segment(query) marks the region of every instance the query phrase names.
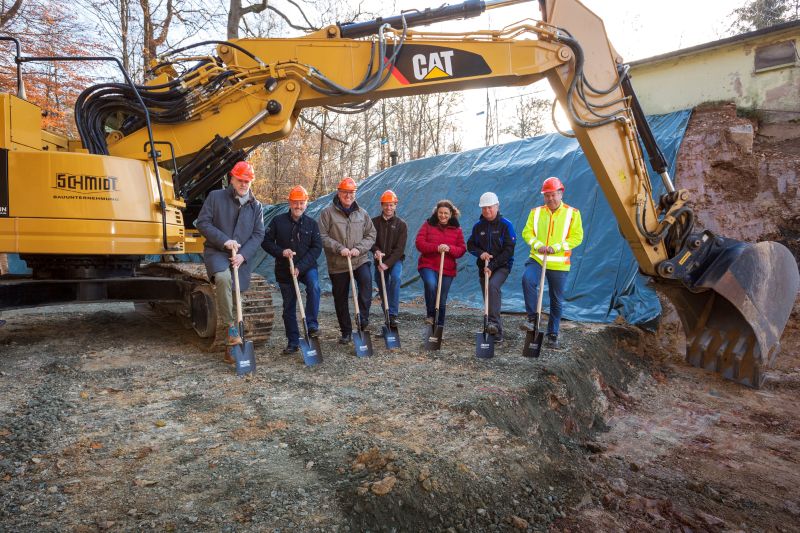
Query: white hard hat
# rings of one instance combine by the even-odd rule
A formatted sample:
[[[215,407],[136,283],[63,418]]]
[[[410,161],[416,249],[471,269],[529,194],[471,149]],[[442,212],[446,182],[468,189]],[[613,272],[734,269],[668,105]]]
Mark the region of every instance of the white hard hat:
[[[499,200],[496,194],[492,192],[487,192],[482,194],[479,201],[479,207],[483,208],[484,207],[488,207],[500,204],[499,203]]]

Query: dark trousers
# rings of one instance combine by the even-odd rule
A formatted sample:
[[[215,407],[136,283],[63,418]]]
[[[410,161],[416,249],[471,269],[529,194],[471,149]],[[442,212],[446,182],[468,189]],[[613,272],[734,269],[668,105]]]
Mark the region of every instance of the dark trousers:
[[[293,283],[279,283],[281,293],[283,301],[283,321],[289,346],[299,346],[299,330],[296,312],[297,298]],[[299,282],[306,286],[306,298],[305,311],[308,329],[318,330],[318,316],[320,300],[320,289],[318,279],[318,270],[314,267],[298,278]]]
[[[569,271],[546,270],[545,276],[548,284],[550,303],[550,312],[547,333],[558,335],[563,306],[566,283]],[[529,320],[535,320],[538,297],[538,289],[542,266],[536,261],[530,258],[526,263],[526,267],[522,281],[526,310]]]
[[[329,274],[331,280],[335,309],[342,336],[351,334],[353,329],[349,308],[350,294],[350,278],[348,272]],[[371,301],[372,281],[370,262],[363,264],[353,271],[358,293],[357,296],[362,325],[368,322]]]
[[[435,318],[435,312],[436,298],[438,279],[438,271],[427,268],[422,268],[418,270],[424,285],[424,293],[427,315],[430,318]],[[446,305],[449,289],[454,278],[443,274],[438,317],[438,325],[444,325]]]
[[[510,272],[508,268],[502,267],[492,272],[489,281],[489,288],[488,292],[489,296],[488,322],[497,325],[501,336],[503,332],[501,315],[502,287],[506,280]],[[480,273],[480,284],[482,292],[485,290],[484,287],[485,277],[482,271]]]

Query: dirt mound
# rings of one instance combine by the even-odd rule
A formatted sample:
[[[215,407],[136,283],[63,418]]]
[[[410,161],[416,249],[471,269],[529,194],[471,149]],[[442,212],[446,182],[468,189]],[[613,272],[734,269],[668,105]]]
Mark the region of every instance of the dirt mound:
[[[756,121],[736,116],[735,105],[701,106],[694,111],[678,154],[675,180],[677,187],[689,189],[692,193],[692,201],[698,226],[728,237],[751,242],[771,240],[785,244],[800,261],[800,147],[800,125],[793,123],[767,125],[760,131]]]

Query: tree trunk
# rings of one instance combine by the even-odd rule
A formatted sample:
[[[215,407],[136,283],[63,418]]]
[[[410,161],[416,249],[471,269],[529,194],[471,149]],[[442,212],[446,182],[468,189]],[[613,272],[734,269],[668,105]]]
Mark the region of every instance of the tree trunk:
[[[326,108],[322,113],[323,120],[320,135],[320,139],[318,153],[318,162],[311,194],[311,198],[316,198],[320,191],[320,181],[322,180],[325,146],[326,134],[328,126],[328,112]]]

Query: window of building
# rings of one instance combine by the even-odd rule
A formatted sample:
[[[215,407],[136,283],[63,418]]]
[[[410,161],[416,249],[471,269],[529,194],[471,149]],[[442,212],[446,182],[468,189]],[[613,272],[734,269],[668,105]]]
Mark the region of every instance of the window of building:
[[[756,48],[755,55],[755,72],[759,72],[798,65],[798,55],[795,42],[794,40],[789,40],[763,46]]]

